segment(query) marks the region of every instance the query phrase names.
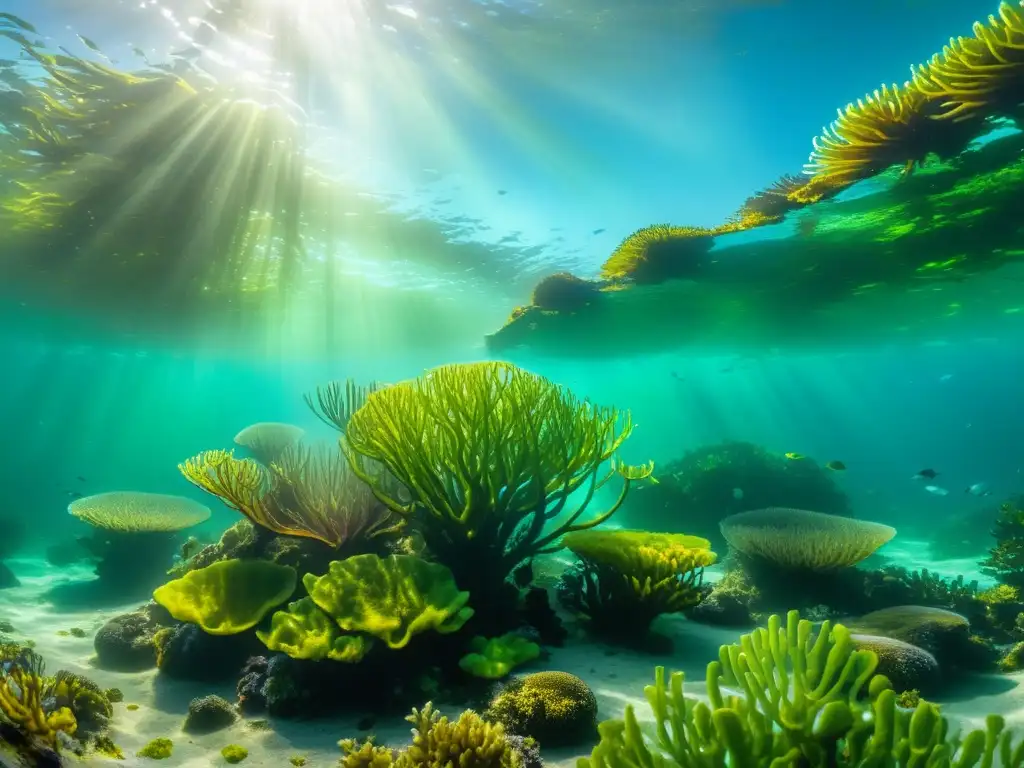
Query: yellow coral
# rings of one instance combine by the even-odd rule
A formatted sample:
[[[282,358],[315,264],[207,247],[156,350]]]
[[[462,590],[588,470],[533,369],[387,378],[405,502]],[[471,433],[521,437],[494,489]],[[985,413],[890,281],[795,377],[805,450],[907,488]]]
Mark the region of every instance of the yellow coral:
[[[724,519],[720,524],[722,534],[733,549],[745,555],[759,558],[787,568],[818,570],[830,570],[852,566],[872,554],[895,535],[896,529],[883,524],[803,510],[773,508],[740,513]]]
[[[0,713],[24,732],[56,747],[58,731],[73,736],[77,727],[77,721],[69,707],[61,707],[48,713],[43,708],[42,703],[46,687],[42,675],[42,661],[36,656],[30,655],[20,663],[15,663],[5,672],[0,671]]]
[[[987,24],[976,22],[973,28],[974,36],[955,38],[928,62],[912,69],[912,82],[916,89],[928,99],[940,106],[935,118],[956,121],[969,121],[987,117],[1000,112],[1016,114],[1024,95],[1024,2],[1016,6],[1008,2],[1001,2],[997,16],[990,14]]]
[[[361,635],[346,635],[341,633],[336,622],[319,608],[311,598],[307,597],[289,604],[286,610],[274,612],[270,631],[256,631],[257,637],[271,650],[282,652],[293,658],[315,660],[329,659],[341,662],[353,663],[362,660],[372,645],[372,639]]]
[[[210,515],[210,510],[205,506],[187,498],[173,495],[136,492],[109,492],[77,499],[69,505],[68,510],[70,514],[100,529],[122,532],[176,532],[206,521]]]

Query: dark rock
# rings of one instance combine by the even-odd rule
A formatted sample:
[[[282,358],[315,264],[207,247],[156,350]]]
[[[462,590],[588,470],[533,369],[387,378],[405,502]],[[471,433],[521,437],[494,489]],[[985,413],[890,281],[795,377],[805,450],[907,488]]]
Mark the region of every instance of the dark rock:
[[[238,716],[232,704],[220,696],[210,695],[193,699],[189,704],[187,716],[183,725],[183,730],[188,733],[197,734],[209,733],[223,729],[232,725],[237,720]]]
[[[856,648],[874,651],[878,657],[878,666],[875,673],[884,675],[890,680],[896,693],[915,689],[925,697],[933,695],[942,688],[943,672],[936,658],[927,651],[903,641],[891,638],[856,634],[852,636]]]
[[[101,627],[94,639],[94,646],[97,656],[97,666],[103,669],[128,672],[144,670],[156,666],[156,650],[153,638],[162,625],[156,620],[157,610],[144,608],[114,617]]]

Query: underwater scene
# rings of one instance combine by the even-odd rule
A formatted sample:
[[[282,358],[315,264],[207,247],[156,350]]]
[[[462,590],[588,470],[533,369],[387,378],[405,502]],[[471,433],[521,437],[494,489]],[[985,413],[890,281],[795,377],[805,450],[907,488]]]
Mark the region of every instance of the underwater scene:
[[[598,0],[0,0],[0,359],[3,363],[0,535],[0,768],[112,765],[410,768],[1024,768],[1024,58],[1024,1]]]

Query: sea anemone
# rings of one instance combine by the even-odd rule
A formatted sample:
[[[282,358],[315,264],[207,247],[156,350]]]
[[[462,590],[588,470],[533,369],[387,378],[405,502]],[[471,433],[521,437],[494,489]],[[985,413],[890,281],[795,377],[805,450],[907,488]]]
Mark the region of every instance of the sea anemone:
[[[712,247],[714,231],[708,229],[667,225],[655,225],[638,230],[625,239],[600,268],[602,277],[609,280],[628,279],[640,284],[654,284],[673,279],[693,278],[701,267],[703,258]]]
[[[993,114],[1001,113],[1019,117],[1019,109],[1024,97],[1024,20],[1023,1],[1016,7],[1005,1],[999,7],[998,16],[990,14],[987,25],[977,21],[973,26],[974,37],[956,37],[928,62],[912,69],[912,81],[915,88],[929,100],[937,103],[938,110],[937,119],[957,122],[981,120]]]

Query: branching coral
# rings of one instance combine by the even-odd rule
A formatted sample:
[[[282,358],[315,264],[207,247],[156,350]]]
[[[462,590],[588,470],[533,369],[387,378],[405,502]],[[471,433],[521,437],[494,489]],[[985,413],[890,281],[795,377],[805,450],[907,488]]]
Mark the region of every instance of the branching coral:
[[[66,706],[47,712],[42,705],[46,695],[43,660],[38,655],[31,652],[23,652],[15,662],[0,666],[0,716],[14,725],[22,731],[56,747],[58,731],[72,736],[76,731],[77,723],[71,710]]]
[[[461,768],[524,768],[523,757],[501,725],[486,722],[474,711],[466,710],[454,722],[444,717],[428,702],[421,711],[416,709],[406,718],[413,726],[413,743],[402,752],[375,745],[369,741],[361,743],[348,739],[338,742],[344,754],[339,764],[344,768],[445,768],[452,765]]]
[[[598,526],[619,508],[634,481],[649,477],[654,467],[630,467],[614,463],[615,454],[633,430],[628,414],[621,425],[619,411],[582,402],[550,381],[506,363],[487,362],[435,368],[419,379],[387,387],[373,394],[349,421],[343,445],[354,472],[371,486],[379,499],[402,517],[411,521],[434,557],[452,570],[459,584],[491,595],[521,562],[549,548],[563,533]],[[622,491],[609,509],[585,522],[578,522],[596,491],[618,474],[623,480]],[[383,465],[408,493],[409,503],[391,494],[376,466]],[[565,515],[570,496],[583,489],[586,495],[575,509]],[[601,474],[602,465],[612,460],[611,470]],[[544,529],[550,521],[557,521],[550,531]]]
[[[563,545],[581,559],[585,567],[576,589],[570,592],[560,588],[558,597],[570,607],[587,617],[591,628],[602,635],[635,640],[644,637],[651,622],[660,614],[681,612],[697,604],[704,595],[701,589],[704,568],[715,563],[716,556],[706,539],[683,535],[630,530],[590,530],[567,534],[562,540]]]
[[[314,393],[304,395],[304,401],[313,413],[324,423],[344,434],[351,416],[365,403],[368,396],[379,389],[381,385],[375,382],[365,385],[360,385],[350,378],[343,381],[334,381],[323,387],[317,387]]]
[[[675,278],[693,278],[699,272],[705,256],[713,244],[713,231],[701,228],[672,226],[667,224],[646,227],[635,232],[626,238],[603,264],[601,270],[602,277],[607,280],[630,280],[636,283],[656,283]]]
[[[978,120],[998,114],[1020,117],[1020,107],[1024,97],[1024,3],[1001,2],[997,16],[990,15],[987,23],[975,22],[972,37],[956,37],[927,63],[912,69],[914,87],[929,100],[938,104],[937,119],[957,122]]]
[[[242,513],[257,525],[283,535],[313,538],[336,548],[346,545],[351,549],[365,548],[369,538],[395,530],[388,510],[374,499],[372,492],[350,470],[348,464],[337,449],[295,445],[287,450],[268,468],[250,459],[236,459],[231,452],[219,450],[204,452],[180,464],[179,471],[194,485],[221,499],[224,503]]]

